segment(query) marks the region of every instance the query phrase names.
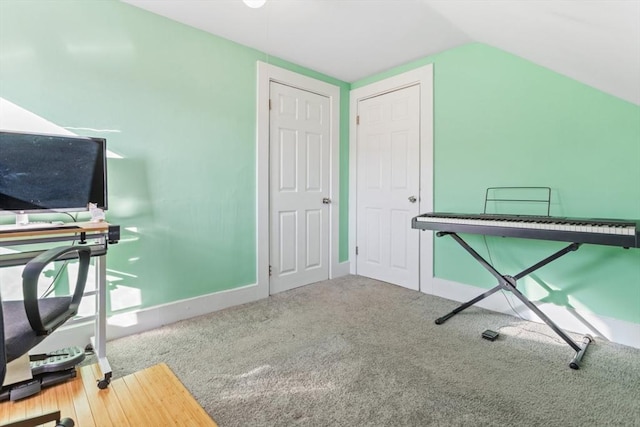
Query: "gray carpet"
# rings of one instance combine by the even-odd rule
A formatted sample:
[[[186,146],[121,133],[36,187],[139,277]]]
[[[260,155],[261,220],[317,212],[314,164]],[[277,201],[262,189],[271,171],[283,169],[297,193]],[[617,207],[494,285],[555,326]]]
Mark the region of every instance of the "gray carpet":
[[[252,426],[640,426],[640,350],[597,339],[589,348],[580,371],[567,367],[574,352],[546,326],[473,307],[439,326],[434,324],[434,319],[456,307],[458,303],[361,277],[351,276],[314,284],[258,301],[109,342],[106,350],[116,378],[165,361],[220,427]],[[500,331],[501,335],[495,343],[480,338],[480,333],[488,328]]]

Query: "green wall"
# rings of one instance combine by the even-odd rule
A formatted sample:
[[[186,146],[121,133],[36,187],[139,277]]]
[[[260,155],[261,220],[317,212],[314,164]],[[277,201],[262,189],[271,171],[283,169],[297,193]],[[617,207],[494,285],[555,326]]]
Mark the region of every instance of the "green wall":
[[[119,2],[111,1],[0,1],[0,5],[0,96],[61,126],[88,129],[75,133],[107,137],[109,148],[123,158],[109,160],[110,208],[107,219],[123,226],[123,241],[111,249],[109,261],[111,286],[127,286],[141,291],[142,308],[255,283],[255,132],[256,60],[262,60],[339,86],[341,90],[340,217],[340,261],[348,259],[348,96],[350,85]],[[552,186],[552,215],[640,218],[640,108],[489,46],[471,43],[351,84],[351,89],[429,63],[435,63],[435,172],[434,203],[438,211],[481,212],[486,186]],[[532,297],[640,324],[640,251],[587,245],[538,271],[534,279],[520,281],[523,289]],[[495,238],[470,240],[486,256],[487,249],[501,271],[515,273],[560,247],[559,243]],[[435,274],[439,277],[483,287],[492,287],[495,281],[450,239],[435,239]]]
[[[123,158],[108,160],[110,206],[107,219],[122,226],[123,241],[110,249],[109,276],[112,287],[126,286],[140,291],[142,302],[129,308],[147,307],[256,283],[256,186],[255,181],[256,61],[260,60],[340,86],[342,101],[341,154],[348,154],[348,84],[265,55],[265,54],[116,1],[0,1],[0,96],[58,125],[69,128],[78,134],[107,137],[109,149]],[[340,260],[347,260],[347,164],[342,156]]]
[[[430,63],[434,63],[434,205],[436,211],[477,213],[483,211],[486,188],[496,186],[546,186],[552,189],[551,216],[640,219],[640,107],[611,96],[515,56],[482,44],[468,44],[351,84],[352,89]],[[518,284],[532,298],[640,324],[640,250],[584,245],[579,250],[544,267]],[[516,274],[565,245],[557,242],[494,238],[472,237],[468,241],[484,256],[490,256],[499,270],[505,274]],[[451,238],[437,238],[434,252],[434,274],[438,277],[482,287],[493,287],[496,281]],[[522,206],[500,206],[497,211],[521,211]]]

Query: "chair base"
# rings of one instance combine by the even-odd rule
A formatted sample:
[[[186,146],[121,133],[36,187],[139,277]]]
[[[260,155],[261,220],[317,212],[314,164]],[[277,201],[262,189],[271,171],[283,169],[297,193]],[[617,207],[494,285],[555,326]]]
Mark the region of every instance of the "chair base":
[[[61,371],[36,375],[33,379],[13,384],[3,387],[0,391],[0,402],[7,401],[7,400],[14,401],[29,397],[39,392],[44,388],[59,384],[77,376],[77,373],[75,367]]]
[[[34,355],[30,356],[30,365],[33,378],[25,381],[5,386],[0,389],[0,402],[8,400],[15,401],[31,396],[39,392],[42,388],[58,384],[76,376],[76,371],[75,367],[85,359],[84,351],[78,347],[69,347],[46,354]]]

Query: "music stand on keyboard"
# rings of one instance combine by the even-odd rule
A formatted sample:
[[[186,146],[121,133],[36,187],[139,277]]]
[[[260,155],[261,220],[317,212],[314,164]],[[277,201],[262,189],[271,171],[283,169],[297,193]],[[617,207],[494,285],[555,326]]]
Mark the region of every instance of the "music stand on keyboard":
[[[449,313],[437,319],[435,323],[440,325],[458,313],[501,290],[510,291],[566,342],[576,353],[568,365],[573,369],[579,369],[581,361],[588,346],[594,339],[589,335],[585,335],[582,342],[582,347],[578,344],[561,329],[532,302],[517,289],[517,281],[566,254],[575,251],[580,247],[581,243],[572,243],[548,257],[515,275],[504,275],[499,272],[455,232],[440,231],[435,234],[439,237],[449,235],[492,275],[497,279],[498,283],[495,287],[473,299],[461,305]],[[485,191],[484,214],[487,214],[487,203],[492,202],[515,202],[528,204],[533,203],[539,203],[546,204],[546,215],[549,216],[551,199],[551,189],[547,187],[490,187]],[[547,195],[540,198],[512,198],[500,197],[496,194],[503,190],[531,190],[535,191],[540,190]]]

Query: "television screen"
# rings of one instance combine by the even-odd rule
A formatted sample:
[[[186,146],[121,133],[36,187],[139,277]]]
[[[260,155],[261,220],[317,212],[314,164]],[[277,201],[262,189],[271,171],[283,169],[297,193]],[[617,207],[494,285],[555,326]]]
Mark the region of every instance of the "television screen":
[[[35,134],[0,131],[0,211],[22,212],[87,211],[89,203],[93,203],[103,210],[107,210],[106,157],[106,139],[74,136]]]

